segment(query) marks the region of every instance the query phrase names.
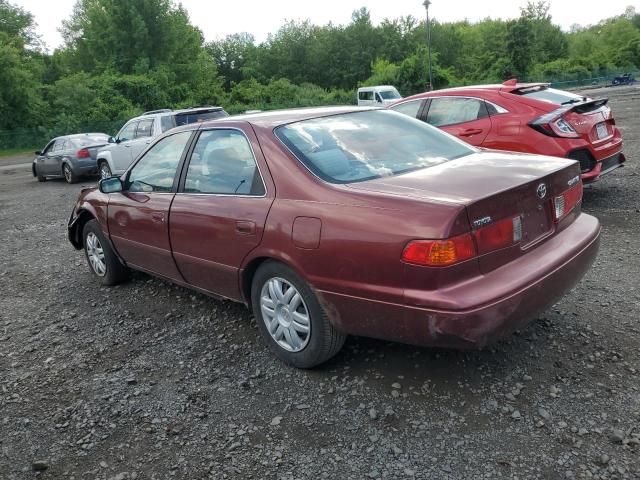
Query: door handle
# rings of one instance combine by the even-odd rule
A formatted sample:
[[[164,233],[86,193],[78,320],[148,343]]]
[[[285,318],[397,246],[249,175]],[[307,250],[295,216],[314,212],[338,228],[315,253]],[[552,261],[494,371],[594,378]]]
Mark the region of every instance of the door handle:
[[[237,221],[236,224],[236,232],[243,235],[254,235],[256,230],[256,225],[254,222],[250,221]]]
[[[460,133],[461,136],[470,136],[482,133],[484,131],[481,129],[467,129]]]
[[[126,148],[130,148],[132,146],[130,144],[126,144],[124,145]]]
[[[164,213],[160,212],[153,212],[151,215],[151,217],[153,221],[158,223],[162,223],[165,221],[165,217]]]

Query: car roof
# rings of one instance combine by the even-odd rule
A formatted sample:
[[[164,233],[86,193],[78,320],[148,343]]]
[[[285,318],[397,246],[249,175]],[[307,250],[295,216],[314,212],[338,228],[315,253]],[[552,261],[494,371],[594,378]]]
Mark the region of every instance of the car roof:
[[[269,127],[273,128],[290,123],[321,117],[361,111],[374,110],[381,110],[381,108],[375,107],[339,106],[333,106],[329,107],[312,107],[276,110],[258,113],[244,114],[203,122],[195,125],[202,128],[215,125],[222,121],[244,121],[260,127]]]
[[[525,88],[540,86],[549,86],[549,83],[509,83],[505,82],[504,84],[494,84],[478,85],[455,87],[419,93],[402,99],[395,103],[394,105],[417,99],[444,95],[449,94],[468,94],[486,92],[504,92],[508,93]]]

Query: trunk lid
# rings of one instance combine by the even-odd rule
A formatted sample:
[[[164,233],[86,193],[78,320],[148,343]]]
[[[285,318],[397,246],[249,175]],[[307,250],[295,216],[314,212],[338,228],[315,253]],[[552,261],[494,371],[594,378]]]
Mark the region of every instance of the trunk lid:
[[[524,253],[553,234],[555,229],[552,199],[566,190],[579,179],[580,170],[577,162],[560,158],[489,151],[484,151],[429,168],[405,174],[348,185],[350,188],[437,202],[461,204],[465,206],[471,228],[475,230],[504,219],[520,217],[522,240],[517,245],[482,255],[478,258],[481,271],[489,271]]]

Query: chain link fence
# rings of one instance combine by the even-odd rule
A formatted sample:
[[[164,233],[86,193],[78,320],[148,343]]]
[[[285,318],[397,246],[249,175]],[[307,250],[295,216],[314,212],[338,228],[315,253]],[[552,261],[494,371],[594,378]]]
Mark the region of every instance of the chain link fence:
[[[12,130],[0,130],[0,151],[36,150],[44,147],[49,140],[58,136],[80,133],[105,133],[109,135],[114,135],[128,119],[118,119],[111,121],[93,122],[78,126],[60,124],[50,128],[42,127],[14,129]]]

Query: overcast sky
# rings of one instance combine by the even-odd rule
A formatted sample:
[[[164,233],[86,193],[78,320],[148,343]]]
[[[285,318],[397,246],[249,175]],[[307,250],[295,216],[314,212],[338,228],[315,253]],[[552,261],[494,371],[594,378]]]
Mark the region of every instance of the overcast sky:
[[[238,1],[216,0],[181,0],[189,14],[192,22],[202,30],[207,41],[221,38],[228,34],[240,32],[251,32],[259,42],[265,40],[268,33],[275,32],[285,20],[300,20],[309,19],[316,24],[344,24],[349,22],[352,11],[367,5],[376,24],[385,18],[395,18],[408,15],[424,18],[425,11],[421,0],[281,0],[242,0]],[[476,21],[486,17],[499,18],[511,18],[519,16],[519,8],[527,4],[526,0],[433,0],[429,13],[440,21],[454,21],[466,19]],[[593,24],[606,17],[622,14],[627,6],[632,5],[640,11],[639,0],[551,0],[551,13],[554,22],[567,29],[575,23],[584,25]],[[62,21],[71,14],[75,0],[8,0],[31,12],[35,17],[39,33],[50,50],[61,45],[62,40],[58,31]]]

